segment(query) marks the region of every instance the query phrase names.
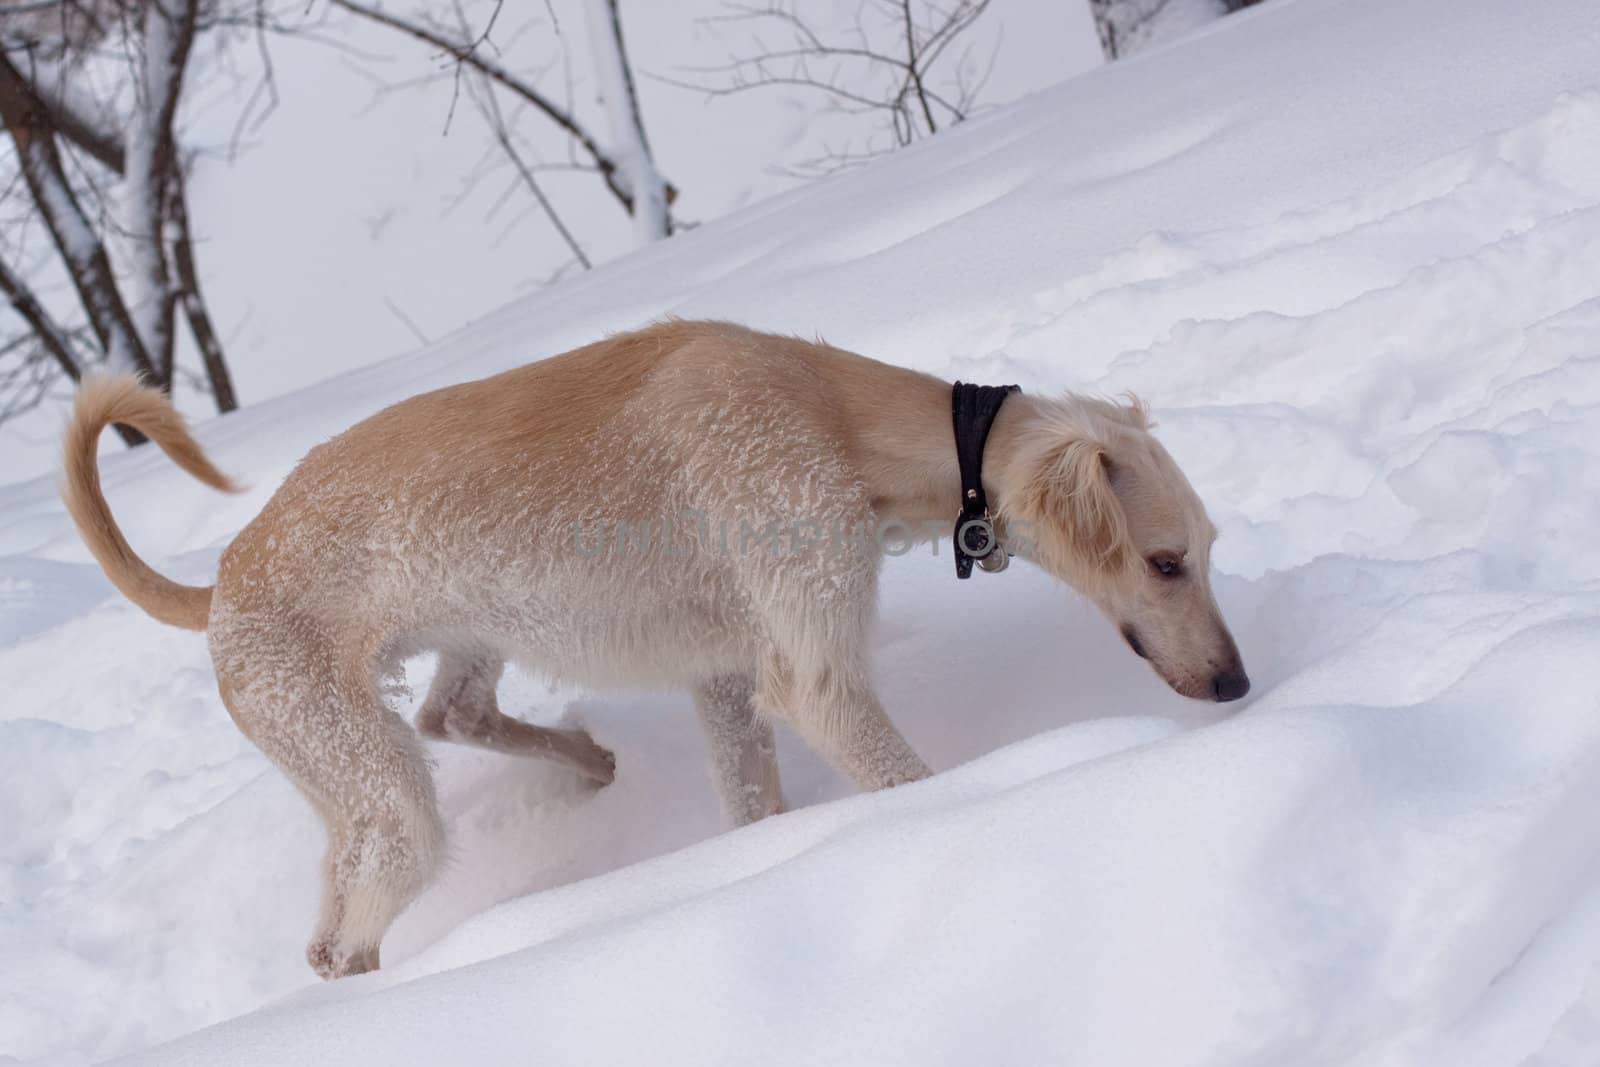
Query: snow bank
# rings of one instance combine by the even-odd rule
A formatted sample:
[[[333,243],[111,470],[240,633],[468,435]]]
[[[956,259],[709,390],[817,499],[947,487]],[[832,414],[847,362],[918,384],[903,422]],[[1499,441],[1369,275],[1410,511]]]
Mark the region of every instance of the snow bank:
[[[1584,0],[1512,6],[1489,0],[1282,0],[1184,43],[1110,67],[851,176],[759,205],[498,313],[445,343],[202,427],[221,464],[254,486],[243,499],[217,499],[150,454],[111,457],[105,481],[131,540],[175,578],[205,580],[221,547],[311,443],[397,397],[553,352],[668,311],[802,331],[948,376],[1142,393],[1220,527],[1217,588],[1257,685],[1246,710],[1229,718],[1167,692],[1089,609],[1027,567],[956,585],[947,558],[907,557],[888,567],[875,657],[884,703],[941,776],[885,795],[855,796],[807,751],[783,739],[790,815],[724,835],[686,696],[583,694],[516,677],[502,701],[540,721],[581,721],[618,754],[618,781],[595,795],[553,768],[448,747],[435,750],[455,856],[450,872],[397,923],[378,974],[318,986],[299,957],[313,917],[320,829],[299,798],[234,731],[217,701],[200,639],[153,624],[111,592],[71,533],[45,482],[0,493],[0,1010],[0,1054],[77,1063],[131,1051],[147,1063],[719,1062],[1592,1065],[1600,1055],[1600,703],[1586,669],[1600,658],[1600,261],[1600,10]]]

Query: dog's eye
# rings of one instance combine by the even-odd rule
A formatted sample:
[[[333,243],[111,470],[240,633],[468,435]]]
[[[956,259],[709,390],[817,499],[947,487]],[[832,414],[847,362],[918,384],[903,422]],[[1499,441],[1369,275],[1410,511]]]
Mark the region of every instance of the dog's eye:
[[[1150,556],[1149,563],[1154,572],[1164,578],[1175,578],[1182,575],[1182,563],[1180,558],[1169,555]]]

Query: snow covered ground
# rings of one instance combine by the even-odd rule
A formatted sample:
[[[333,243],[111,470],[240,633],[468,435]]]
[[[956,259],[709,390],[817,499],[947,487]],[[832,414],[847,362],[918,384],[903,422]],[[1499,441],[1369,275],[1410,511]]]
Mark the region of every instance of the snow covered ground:
[[[220,549],[309,445],[378,407],[423,388],[484,374],[671,311],[794,330],[951,377],[1143,394],[1219,526],[1217,589],[1256,683],[1245,710],[1229,716],[1171,695],[1084,605],[1026,566],[956,585],[948,560],[917,553],[887,567],[876,656],[884,703],[942,775],[883,795],[857,796],[797,744],[782,752],[792,814],[724,835],[686,696],[591,693],[514,678],[502,702],[540,721],[580,718],[618,755],[617,783],[594,795],[554,768],[449,747],[435,750],[456,860],[389,935],[383,972],[320,986],[299,957],[313,917],[321,830],[298,796],[235,732],[216,698],[202,639],[154,624],[112,593],[68,527],[48,479],[0,490],[0,1055],[73,1063],[127,1053],[148,1064],[386,1063],[1009,1063],[1576,1067],[1600,1062],[1600,557],[1600,12],[1590,0],[1276,0],[1183,41],[1093,73],[856,174],[785,195],[516,304],[436,345],[201,427],[218,461],[254,487],[240,499],[213,496],[152,453],[108,457],[108,493],[133,544],[175,578],[206,581]]]

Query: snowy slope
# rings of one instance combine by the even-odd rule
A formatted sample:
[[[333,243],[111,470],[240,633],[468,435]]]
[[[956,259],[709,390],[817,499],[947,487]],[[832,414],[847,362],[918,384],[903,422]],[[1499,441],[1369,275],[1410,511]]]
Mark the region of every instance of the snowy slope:
[[[1600,1059],[1600,706],[1590,677],[1600,646],[1600,268],[1600,10],[1588,0],[1281,0],[1074,82],[854,175],[770,201],[504,310],[446,342],[201,428],[220,463],[255,487],[242,499],[215,498],[151,454],[111,457],[106,483],[129,538],[168,574],[203,581],[222,546],[310,444],[397,397],[541,356],[662,313],[718,315],[807,334],[954,377],[1142,393],[1220,527],[1217,587],[1257,687],[1231,719],[1168,693],[1085,606],[1026,566],[956,585],[946,557],[910,556],[887,567],[876,653],[883,699],[914,745],[946,775],[883,795],[857,797],[797,744],[782,753],[793,814],[723,835],[687,700],[680,694],[589,694],[516,678],[504,702],[539,720],[580,719],[618,753],[618,782],[593,796],[553,769],[444,747],[435,753],[456,862],[391,932],[380,973],[317,986],[299,956],[312,920],[320,830],[302,802],[226,721],[197,636],[158,627],[112,594],[68,529],[47,481],[3,491],[0,515],[0,1054],[78,1062],[146,1048],[146,1063],[678,1063],[1591,1065]]]

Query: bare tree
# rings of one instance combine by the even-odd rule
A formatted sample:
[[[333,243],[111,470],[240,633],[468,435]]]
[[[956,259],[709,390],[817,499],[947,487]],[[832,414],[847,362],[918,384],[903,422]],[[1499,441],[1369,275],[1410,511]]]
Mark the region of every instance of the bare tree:
[[[184,77],[201,23],[202,0],[39,0],[0,8],[0,117],[14,152],[10,163],[20,180],[11,197],[21,211],[0,241],[0,284],[24,332],[0,346],[0,358],[20,363],[0,375],[0,419],[45,396],[49,382],[40,367],[73,381],[98,363],[133,372],[169,391],[177,378],[175,322],[181,309],[199,354],[206,386],[220,412],[238,406],[223,351],[201,293],[185,190],[185,162],[175,130]],[[84,93],[82,69],[92,63],[123,68],[122,92],[102,101]],[[25,259],[26,230],[37,225],[48,234],[55,257]],[[75,298],[70,308],[39,287],[63,276]],[[108,182],[119,186],[114,208],[105,187]],[[81,314],[87,329],[64,325]]]
[[[712,21],[746,27],[751,32],[748,53],[724,65],[690,70],[691,80],[672,80],[676,84],[717,96],[776,87],[798,88],[817,93],[829,107],[842,113],[872,116],[877,120],[863,145],[852,145],[799,165],[801,174],[823,173],[863,162],[963,121],[973,111],[994,60],[994,50],[979,58],[966,35],[990,7],[990,0],[862,0],[852,26],[842,31],[826,31],[802,13],[800,0],[765,0],[759,3],[729,2],[725,13]]]
[[[15,146],[17,162],[32,201],[59,254],[107,360],[114,366],[155,378],[155,370],[142,338],[137,333],[112,269],[104,241],[68,178],[55,126],[47,106],[8,53],[0,52],[0,116]]]
[[[661,175],[649,146],[622,35],[622,20],[615,0],[584,0],[591,56],[610,126],[610,137],[598,135],[569,103],[563,102],[506,60],[493,38],[505,0],[496,0],[480,31],[472,28],[458,1],[448,22],[426,11],[402,16],[363,0],[329,0],[332,6],[389,28],[429,47],[448,67],[457,85],[446,121],[447,129],[462,85],[483,115],[497,144],[578,261],[586,268],[591,262],[536,177],[545,164],[530,160],[531,150],[519,141],[515,127],[521,113],[538,116],[564,136],[576,159],[558,166],[565,170],[590,170],[598,175],[613,198],[633,220],[636,244],[662,239],[674,230],[670,209],[678,190]],[[513,115],[500,103],[501,94],[520,110]],[[560,35],[552,17],[552,30]]]
[[[1114,60],[1130,53],[1148,41],[1162,18],[1167,12],[1173,0],[1089,0],[1103,52],[1107,60]],[[1210,0],[1214,8],[1213,17],[1220,17],[1257,4],[1263,0]]]

